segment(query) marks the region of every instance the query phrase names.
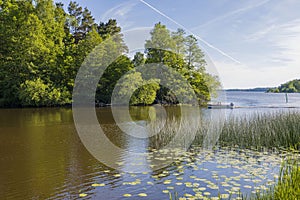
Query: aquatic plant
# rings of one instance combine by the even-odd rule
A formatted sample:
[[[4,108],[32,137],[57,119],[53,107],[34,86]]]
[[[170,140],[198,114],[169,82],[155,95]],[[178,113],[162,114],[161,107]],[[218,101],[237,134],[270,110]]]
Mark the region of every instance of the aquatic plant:
[[[278,184],[275,187],[274,199],[300,199],[300,168],[299,164],[287,164],[282,167]]]
[[[237,196],[233,199],[248,200],[246,199],[261,200],[268,200],[272,199],[273,200],[291,200],[300,199],[300,164],[299,160],[289,159],[286,161],[284,161],[281,167],[280,171],[279,178],[276,185],[272,187],[265,191],[258,191],[252,196],[246,195],[239,192]],[[169,199],[171,200],[186,199],[178,197],[177,191],[173,193],[169,193]],[[225,197],[221,195],[217,196],[219,197],[214,198],[220,200],[225,199],[232,199],[231,195]],[[214,199],[208,197],[204,199]]]
[[[230,118],[225,121],[224,125],[219,138],[218,144],[224,146],[229,146],[238,145],[242,148],[249,148],[253,147],[258,148],[264,147],[271,148],[282,148],[287,149],[300,150],[300,112],[276,112],[278,113],[266,114],[256,114],[250,117],[239,118]]]

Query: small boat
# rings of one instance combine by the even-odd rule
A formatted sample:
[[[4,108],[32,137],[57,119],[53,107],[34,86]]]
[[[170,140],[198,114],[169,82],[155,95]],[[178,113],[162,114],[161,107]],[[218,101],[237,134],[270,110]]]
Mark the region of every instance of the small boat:
[[[208,109],[232,109],[234,108],[234,104],[233,103],[227,104],[223,104],[220,102],[216,103],[212,103],[208,104]]]

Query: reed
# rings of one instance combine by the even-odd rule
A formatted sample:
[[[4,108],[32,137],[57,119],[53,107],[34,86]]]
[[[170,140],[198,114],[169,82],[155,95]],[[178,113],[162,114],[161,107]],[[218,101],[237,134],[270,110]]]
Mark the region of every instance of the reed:
[[[266,114],[254,114],[253,116],[240,118],[236,117],[226,119],[223,125],[217,121],[210,124],[203,119],[199,118],[195,119],[191,118],[187,120],[179,121],[181,120],[171,119],[164,123],[157,120],[149,129],[153,137],[150,137],[150,146],[157,148],[164,146],[170,142],[176,135],[180,136],[176,140],[182,146],[189,146],[192,140],[194,145],[205,147],[222,146],[238,146],[241,148],[249,148],[262,149],[260,148],[293,150],[299,153],[300,149],[300,112],[276,112],[278,113]]]
[[[208,137],[208,133],[219,133],[212,136],[210,141],[216,141],[215,146],[237,146],[242,149],[249,148],[258,150],[261,149],[278,149],[283,152],[292,157],[287,157],[282,164],[276,185],[265,192],[258,192],[252,196],[241,194],[237,195],[241,199],[246,199],[263,200],[272,199],[279,200],[283,199],[288,200],[300,199],[300,116],[300,112],[278,112],[271,114],[256,114],[250,117],[238,118],[232,118],[226,119],[220,130],[220,126],[210,126],[202,119],[200,120],[195,139],[193,145],[205,147],[205,144]],[[195,130],[196,126],[192,126],[193,128],[187,123],[182,123],[180,131],[183,135],[191,133]],[[160,137],[161,141],[165,139],[168,134],[178,123],[174,121],[162,132],[164,132]],[[169,199],[181,199],[176,192],[169,194]],[[214,130],[209,132],[209,128]]]
[[[297,159],[287,159],[281,166],[279,178],[277,184],[266,193],[257,193],[255,197],[252,199],[259,200],[267,200],[271,199],[276,200],[291,200],[300,199],[300,166],[299,157],[297,161]]]
[[[219,144],[224,145],[238,145],[243,148],[256,147],[279,148],[286,148],[291,149],[300,150],[300,112],[291,112],[287,113],[279,112],[280,113],[266,114],[257,114],[253,116],[249,119],[240,119],[234,118],[228,119],[225,123],[220,135],[219,140]]]

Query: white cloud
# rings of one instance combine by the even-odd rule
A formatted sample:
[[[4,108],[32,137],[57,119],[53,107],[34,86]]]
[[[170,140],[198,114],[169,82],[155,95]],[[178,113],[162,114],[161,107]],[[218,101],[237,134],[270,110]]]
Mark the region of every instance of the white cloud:
[[[215,60],[215,64],[225,88],[243,88],[264,87],[277,86],[290,80],[300,78],[300,19],[296,19],[282,24],[269,26],[262,30],[256,32],[248,37],[249,41],[255,48],[249,51],[246,47],[243,52],[239,52],[242,54],[248,53],[252,54],[252,60],[244,61],[245,65],[240,65],[219,59]],[[264,47],[263,51],[259,50],[259,46]]]
[[[293,79],[299,78],[300,72],[300,67],[295,67],[295,65],[291,64],[280,67],[273,67],[269,66],[268,68],[259,66],[261,64],[257,63],[258,66],[245,66],[236,64],[236,63],[224,61],[214,61],[215,66],[218,71],[220,78],[224,88],[245,88],[266,87],[277,86],[280,84]]]
[[[275,58],[284,59],[288,60],[288,63],[298,65],[298,68],[300,68],[300,19],[296,19],[283,25],[278,29],[278,33],[271,36],[269,40],[273,43],[275,47],[278,47],[278,53],[273,56]]]
[[[261,6],[269,2],[271,0],[263,0],[265,1],[251,2],[251,5],[238,9],[234,10],[223,15],[217,17],[211,20],[206,22],[207,23],[202,24],[191,29],[191,30],[195,30],[202,29],[202,28],[210,25],[217,22],[223,21],[227,18],[244,13],[250,10]]]
[[[268,26],[267,26],[263,29],[257,31],[245,37],[245,40],[248,41],[256,41],[261,39],[268,35],[270,32],[275,30],[279,27],[273,24]]]
[[[249,36],[245,37],[247,42],[253,46],[257,45],[261,47],[265,51],[260,51],[260,54],[255,55],[258,59],[251,62],[264,63],[266,65],[262,67],[273,67],[278,66],[276,67],[288,66],[292,66],[300,68],[300,19],[294,19],[294,20],[281,24],[273,25],[268,27],[263,30],[258,31]]]
[[[106,21],[111,18],[116,19],[117,19],[119,24],[121,25],[122,29],[125,29],[133,26],[134,25],[134,21],[130,21],[128,17],[128,14],[131,12],[135,5],[137,5],[138,1],[134,0],[132,0],[118,5],[108,10],[103,14],[101,16],[101,21]]]

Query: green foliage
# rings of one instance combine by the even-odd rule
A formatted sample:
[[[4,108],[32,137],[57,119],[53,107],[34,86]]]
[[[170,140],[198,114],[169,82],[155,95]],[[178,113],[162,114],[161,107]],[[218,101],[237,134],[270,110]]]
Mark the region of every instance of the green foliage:
[[[89,33],[88,31],[86,38],[83,40],[79,41],[79,43],[76,49],[76,55],[77,53],[76,60],[77,67],[78,69],[88,54],[98,45],[102,42],[102,39],[95,29],[93,28]]]
[[[129,104],[132,105],[150,105],[154,102],[156,97],[156,93],[159,88],[159,80],[153,79],[147,80],[143,80],[142,76],[140,72],[131,72],[133,73],[129,73],[122,77],[121,81],[116,85],[117,94],[116,99],[119,104],[127,104],[126,99],[130,98]]]
[[[151,38],[145,42],[146,54],[146,63],[161,63],[173,69],[182,75],[183,79],[187,80],[193,89],[197,97],[198,102],[200,105],[205,103],[210,100],[211,96],[216,94],[216,90],[221,86],[218,78],[209,74],[205,70],[206,63],[204,59],[204,54],[199,47],[197,43],[197,39],[193,36],[185,36],[185,32],[181,29],[171,33],[166,27],[166,26],[160,23],[156,24],[151,32]],[[167,88],[161,86],[157,94],[156,102],[171,104],[176,104],[179,102],[177,98],[178,95],[189,95],[188,93],[184,93],[180,87],[177,91],[171,91]],[[176,80],[169,80],[177,85],[183,85]]]
[[[78,3],[71,1],[68,6],[68,12],[69,14],[67,22],[66,22],[68,26],[67,26],[69,31],[71,32],[73,37],[76,44],[80,41],[84,39],[88,32],[90,31],[97,26],[92,15],[90,11],[86,8],[83,9]]]
[[[129,58],[123,55],[124,56],[121,56],[107,67],[104,73],[100,79],[98,89],[97,87],[96,101],[108,104],[112,103],[111,102],[111,96],[114,89],[119,79],[126,73],[134,68],[133,64]],[[111,48],[110,51],[112,50]]]
[[[251,199],[260,200],[270,200],[268,199],[276,200],[280,200],[284,199],[287,200],[291,200],[300,199],[300,165],[299,160],[296,159],[298,158],[292,158],[296,156],[288,156],[283,162],[281,167],[280,169],[279,178],[277,184],[268,191],[263,193],[256,193],[255,197]]]
[[[207,101],[208,101],[210,96],[210,92],[208,87],[205,82],[204,77],[200,72],[195,70],[196,71],[191,71],[189,74],[188,80],[192,87],[194,91],[197,96],[199,103],[202,104]]]
[[[133,61],[132,61],[134,65],[134,67],[144,66],[142,65],[144,65],[146,60],[145,61],[144,54],[140,52],[137,52],[134,56]]]
[[[1,7],[2,11],[0,13],[0,39],[1,43],[0,56],[0,64],[1,68],[0,79],[0,92],[5,104],[14,105],[18,105],[18,95],[20,84],[26,80],[35,77],[39,72],[39,67],[44,65],[51,60],[49,56],[50,49],[46,45],[47,38],[45,34],[42,22],[35,13],[33,5],[27,1],[5,1]]]
[[[96,67],[100,64],[98,59],[107,55],[111,57],[125,53],[129,50],[123,40],[123,36],[116,20],[112,19],[105,23],[101,22],[97,24],[88,8],[83,8],[77,3],[71,0],[65,12],[63,3],[55,3],[51,0],[20,1],[16,0],[0,0],[0,106],[50,106],[67,104],[71,102],[71,97],[77,72],[82,64]],[[140,85],[131,97],[130,104],[135,105],[147,105],[155,103],[165,103],[175,104],[180,101],[176,97],[180,95],[190,98],[186,88],[181,88],[182,84],[178,78],[170,78],[169,82],[176,86],[175,92],[158,84],[157,80],[147,78],[142,74],[133,70],[136,67],[151,63],[161,63],[177,71],[191,85],[197,96],[199,103],[204,103],[209,100],[213,90],[219,86],[217,79],[205,72],[205,64],[204,55],[197,44],[197,40],[191,36],[186,36],[183,30],[179,29],[175,32],[170,32],[165,25],[158,23],[151,32],[151,38],[145,42],[145,54],[137,52],[132,60],[123,54],[112,63],[102,62],[108,66],[99,82],[96,93],[96,102],[107,104],[111,103],[111,95],[118,81],[123,75],[132,70],[123,89],[127,84]],[[105,39],[105,46],[98,45]],[[94,59],[86,59],[90,53]],[[130,83],[129,78],[135,79]]]
[[[137,89],[134,93],[130,101],[130,104],[133,105],[150,105],[154,103],[156,96],[157,90],[160,88],[157,80],[151,80],[145,81],[145,79],[142,83],[143,86]]]
[[[157,23],[156,25],[155,23],[154,29],[150,32],[151,36],[151,39],[146,41],[145,47],[149,54],[150,53],[151,55],[151,51],[156,50],[159,55],[162,61],[164,51],[158,51],[161,50],[171,50],[173,46],[173,42],[170,34],[171,34],[170,32],[165,25],[160,24],[162,23]]]
[[[113,35],[120,34],[121,30],[121,29],[118,25],[117,27],[117,23],[115,19],[108,19],[110,20],[106,23],[100,22],[99,26],[98,27],[97,26],[98,32],[102,38],[106,38],[110,36],[111,35]]]
[[[274,189],[274,198],[272,199],[279,200],[284,199],[289,200],[300,199],[300,166],[294,161],[291,163],[288,162],[282,166],[280,175],[279,180],[277,184]]]
[[[27,80],[23,83],[21,85],[21,89],[19,95],[20,100],[22,105],[25,106],[48,106],[63,105],[71,102],[69,101],[68,100],[70,95],[67,91],[63,91],[54,87],[50,84],[46,84],[39,78],[33,81]]]
[[[196,67],[198,69],[204,70],[204,67],[206,63],[204,59],[204,54],[199,47],[197,43],[197,39],[194,36],[190,35],[188,36],[187,36],[185,40],[186,50],[186,55],[185,59],[187,63],[189,69],[192,69]]]
[[[300,79],[295,79],[297,80],[293,80],[283,84],[278,87],[269,89],[267,92],[280,93],[296,93],[300,92]]]
[[[185,33],[183,29],[179,29],[175,32],[171,33],[172,38],[173,42],[174,45],[173,50],[176,54],[176,55],[180,56],[178,55],[184,55],[186,53],[185,42],[186,38],[185,40]]]

